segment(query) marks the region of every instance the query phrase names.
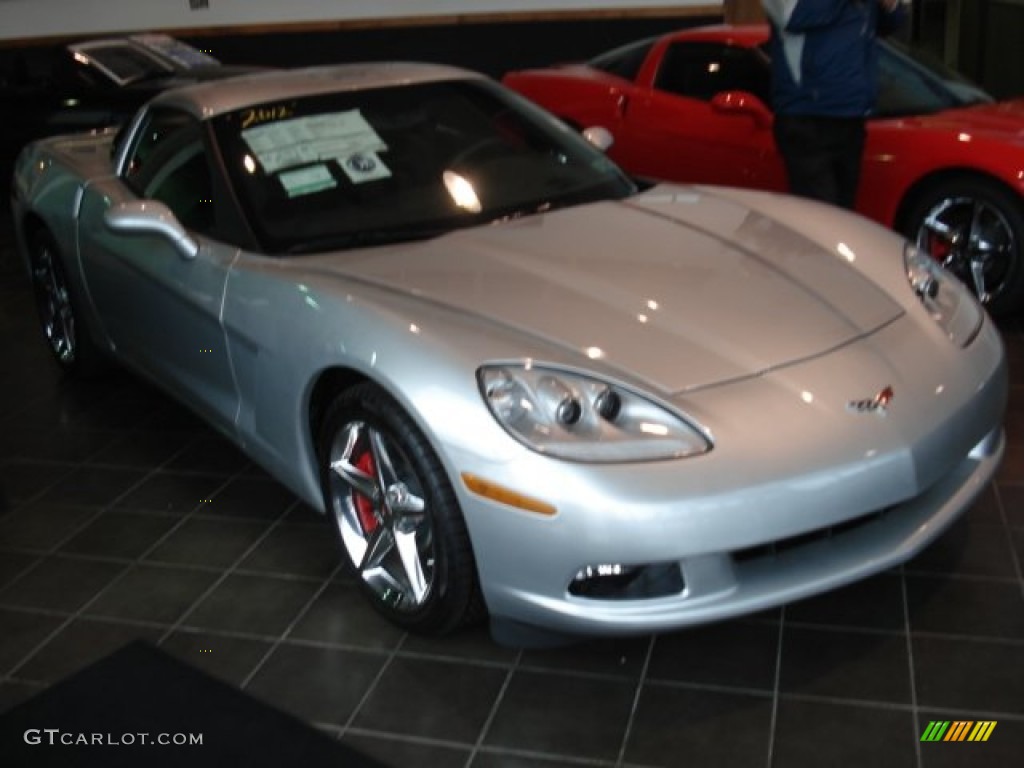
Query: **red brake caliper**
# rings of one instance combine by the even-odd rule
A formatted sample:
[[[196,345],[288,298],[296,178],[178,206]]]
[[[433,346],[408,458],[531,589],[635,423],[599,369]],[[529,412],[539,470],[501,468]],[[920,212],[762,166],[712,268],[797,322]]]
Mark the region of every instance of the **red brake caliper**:
[[[376,529],[379,523],[374,511],[372,500],[364,495],[353,490],[352,494],[358,517],[364,533],[369,533]],[[371,477],[376,477],[376,468],[371,451],[365,451],[356,459],[355,466]]]
[[[927,247],[929,255],[938,263],[943,264],[952,251],[952,243],[947,239],[931,232],[928,236]]]

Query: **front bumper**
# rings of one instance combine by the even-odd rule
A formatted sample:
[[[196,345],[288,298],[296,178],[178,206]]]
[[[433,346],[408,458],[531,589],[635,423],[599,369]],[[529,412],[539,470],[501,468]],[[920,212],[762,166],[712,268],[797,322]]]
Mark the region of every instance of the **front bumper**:
[[[987,436],[952,472],[922,495],[840,526],[829,526],[796,538],[767,543],[760,547],[685,557],[677,561],[684,588],[679,594],[660,598],[628,600],[605,600],[546,595],[500,584],[486,592],[492,614],[523,624],[548,628],[570,635],[619,635],[666,631],[752,613],[834,589],[875,574],[910,559],[937,538],[969,507],[993,476],[1002,457],[1005,441],[1001,428]]]
[[[688,412],[729,414],[715,422],[716,448],[706,456],[667,462],[609,466],[571,464],[528,453],[513,461],[487,464],[465,457],[473,473],[552,503],[559,513],[544,518],[459,490],[491,618],[569,635],[624,635],[666,631],[753,613],[842,586],[904,562],[925,548],[965,512],[995,474],[1005,448],[1002,420],[1007,396],[1007,371],[999,336],[989,323],[968,354],[951,346],[946,357],[916,343],[913,325],[897,323],[883,333],[871,349],[858,346],[752,381],[687,397]],[[570,589],[580,571],[592,565],[656,570],[658,586],[647,595],[586,596]],[[854,414],[828,392],[861,392],[864,381],[877,383],[882,375],[898,395],[888,416]],[[879,361],[879,345],[903,362]]]

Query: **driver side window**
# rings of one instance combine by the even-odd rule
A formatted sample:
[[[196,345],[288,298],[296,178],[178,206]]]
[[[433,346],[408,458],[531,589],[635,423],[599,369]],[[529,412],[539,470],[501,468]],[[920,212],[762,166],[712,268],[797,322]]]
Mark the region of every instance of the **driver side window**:
[[[216,228],[215,207],[213,203],[213,186],[201,130],[198,121],[186,114],[173,110],[152,110],[137,133],[123,174],[125,182],[140,198],[157,200],[167,205],[184,227],[201,234],[211,234]]]
[[[752,93],[762,100],[766,105],[770,104],[770,68],[755,50],[714,43],[675,43],[668,48],[660,65],[656,78],[655,86],[658,90],[698,100],[709,101],[719,92],[740,90]]]

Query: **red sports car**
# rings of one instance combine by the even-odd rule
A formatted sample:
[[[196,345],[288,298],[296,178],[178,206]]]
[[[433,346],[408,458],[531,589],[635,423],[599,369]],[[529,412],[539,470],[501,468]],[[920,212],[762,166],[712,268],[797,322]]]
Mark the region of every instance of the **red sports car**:
[[[995,103],[992,98],[954,73],[927,64],[895,44],[881,44],[881,88],[877,112],[870,123],[857,209],[865,215],[901,231],[970,285],[995,315],[1024,307],[1024,99]],[[604,126],[615,138],[608,154],[632,175],[657,179],[786,190],[785,174],[771,135],[770,70],[766,51],[767,25],[739,27],[723,26],[692,28],[618,48],[584,63],[508,73],[503,82],[578,128]]]

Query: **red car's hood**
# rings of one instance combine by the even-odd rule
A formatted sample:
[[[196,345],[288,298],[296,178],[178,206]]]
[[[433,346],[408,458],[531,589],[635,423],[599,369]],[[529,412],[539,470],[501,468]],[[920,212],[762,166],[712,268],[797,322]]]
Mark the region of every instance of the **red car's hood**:
[[[980,104],[962,108],[947,110],[935,114],[904,119],[903,124],[914,129],[964,132],[1024,144],[1024,98],[988,104]]]

